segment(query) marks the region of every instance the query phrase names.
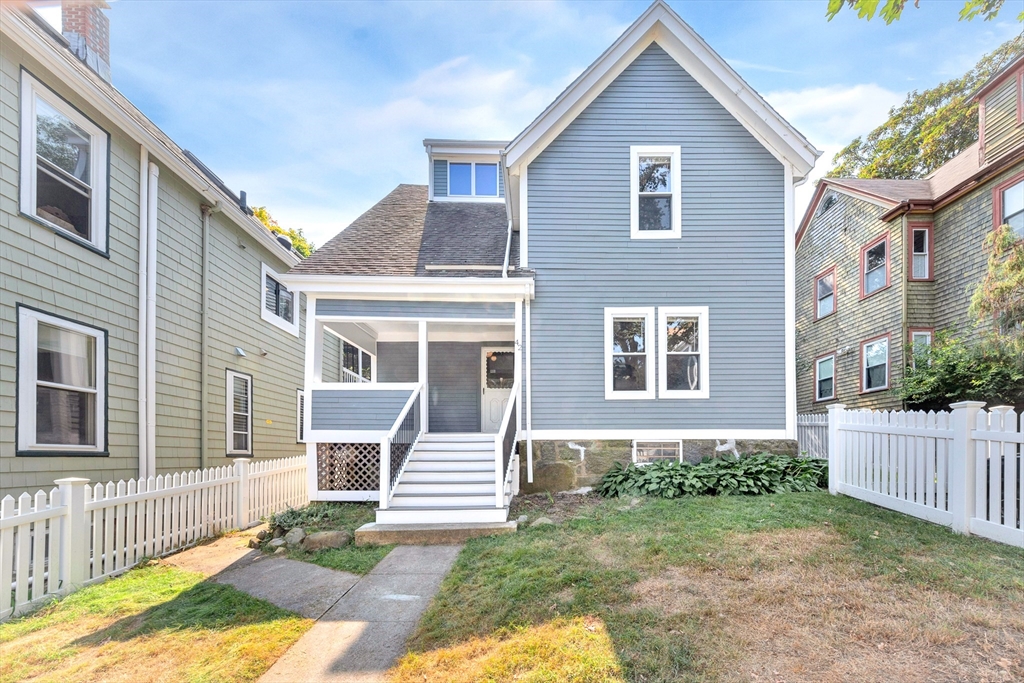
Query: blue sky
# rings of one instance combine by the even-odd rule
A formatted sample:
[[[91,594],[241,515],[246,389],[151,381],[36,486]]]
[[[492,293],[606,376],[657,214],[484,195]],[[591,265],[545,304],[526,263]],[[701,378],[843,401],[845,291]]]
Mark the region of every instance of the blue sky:
[[[316,244],[322,244],[399,183],[426,183],[427,165],[421,141],[426,137],[512,139],[646,8],[649,2],[361,2],[118,0],[110,3],[112,82],[181,146],[193,151],[235,190],[247,190],[251,205],[266,205],[282,225],[300,227]],[[824,152],[815,174],[826,172],[833,154],[855,136],[870,131],[911,89],[923,89],[968,70],[983,54],[1022,30],[1015,19],[1021,0],[1010,0],[997,21],[957,22],[962,0],[927,0],[894,25],[858,20],[847,10],[830,23],[825,20],[826,1],[669,1],[673,8],[768,101]],[[807,185],[797,193],[801,212],[810,189]]]

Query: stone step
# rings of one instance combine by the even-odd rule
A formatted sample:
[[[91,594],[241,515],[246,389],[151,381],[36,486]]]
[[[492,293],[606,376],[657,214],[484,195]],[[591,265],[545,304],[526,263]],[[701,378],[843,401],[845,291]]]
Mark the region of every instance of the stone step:
[[[516,521],[472,522],[419,524],[415,523],[400,523],[396,524],[370,523],[364,525],[355,531],[355,544],[359,546],[403,544],[412,545],[437,545],[460,544],[471,538],[492,535],[514,533],[518,527]],[[482,512],[489,514],[494,510],[499,516],[503,511],[493,508]],[[399,515],[405,514],[400,510]]]

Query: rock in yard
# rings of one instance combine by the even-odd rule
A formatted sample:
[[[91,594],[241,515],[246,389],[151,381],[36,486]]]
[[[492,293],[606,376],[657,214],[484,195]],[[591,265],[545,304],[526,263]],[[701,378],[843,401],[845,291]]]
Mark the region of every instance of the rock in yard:
[[[550,519],[546,517],[540,517],[532,522],[530,525],[530,528],[545,525],[554,525],[554,522]]]
[[[517,520],[518,525],[519,524],[525,524],[527,523],[529,519],[528,515],[521,515]]]
[[[308,552],[311,552],[323,549],[336,548],[340,548],[350,543],[352,539],[351,535],[348,531],[340,530],[327,531],[317,532],[307,535],[302,542],[302,549]]]
[[[248,542],[247,547],[251,549],[258,549],[260,546],[259,542],[254,538],[250,538]]]
[[[268,534],[267,530],[261,530],[256,534],[256,538],[260,541],[261,541],[265,540]]]
[[[564,492],[568,495],[587,495],[593,491],[593,487],[585,486],[578,489],[573,490]]]
[[[274,538],[268,544],[269,549],[278,549],[286,545],[286,541],[282,538]]]
[[[279,554],[283,554],[287,552],[287,549],[284,547],[278,547],[274,552],[275,555]]]
[[[630,502],[630,507],[634,507],[640,504],[642,501],[638,498],[633,498]]]
[[[288,531],[284,536],[284,540],[289,547],[293,547],[297,546],[302,542],[306,535],[304,530],[301,528],[295,528]]]
[[[273,536],[275,538],[279,538],[285,536],[286,530],[282,526],[278,525],[274,527]]]

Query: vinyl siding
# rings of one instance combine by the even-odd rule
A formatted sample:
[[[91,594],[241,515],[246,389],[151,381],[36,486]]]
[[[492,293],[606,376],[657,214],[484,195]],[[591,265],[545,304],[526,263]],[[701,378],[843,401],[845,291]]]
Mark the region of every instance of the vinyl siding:
[[[1017,107],[1019,106],[1018,75],[1014,74],[1009,79],[984,98],[984,160],[990,162],[1024,142],[1024,126],[1018,125],[1018,116]]]
[[[312,392],[311,413],[311,429],[316,430],[390,430],[411,394],[411,390],[318,390]]]
[[[321,378],[323,382],[341,382],[341,341],[337,336],[324,332],[323,339]]]
[[[784,270],[784,175],[782,165],[660,47],[652,44],[531,163],[528,172],[530,266],[536,270],[536,299],[531,306],[533,429],[783,429],[785,425]],[[710,307],[710,399],[604,400],[604,307],[679,305]],[[670,240],[630,240],[630,145],[672,144],[681,145],[682,238]]]
[[[377,342],[377,376],[378,382],[418,382],[418,342]]]
[[[333,299],[318,299],[316,308],[317,316],[353,316],[382,318],[449,319],[515,319],[514,304],[509,302],[487,303],[466,303],[415,301],[368,301]]]

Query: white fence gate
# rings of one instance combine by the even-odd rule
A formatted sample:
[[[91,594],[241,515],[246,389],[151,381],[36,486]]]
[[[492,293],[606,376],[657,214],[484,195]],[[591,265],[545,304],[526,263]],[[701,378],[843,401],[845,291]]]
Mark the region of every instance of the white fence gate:
[[[1011,545],[1024,547],[1024,475],[1021,455],[1024,436],[1021,419],[1010,407],[997,407],[984,411],[984,402],[964,402],[951,405],[953,412],[881,412],[865,410],[847,411],[843,405],[829,406],[829,486],[831,493],[840,493],[949,527],[958,532],[974,534]]]
[[[7,495],[0,503],[0,591],[8,588],[11,593],[0,592],[0,620],[31,610],[44,601],[67,594],[83,586],[120,573],[139,563],[145,557],[159,557],[230,529],[248,527],[274,512],[307,504],[306,456],[264,461],[236,460],[234,465],[203,470],[90,486],[88,479],[72,478],[56,480],[57,487],[48,492],[24,493],[17,500]]]
[[[824,459],[828,457],[828,438],[829,434],[827,414],[802,414],[797,416],[797,430],[798,450],[800,454],[806,453],[807,457]]]

